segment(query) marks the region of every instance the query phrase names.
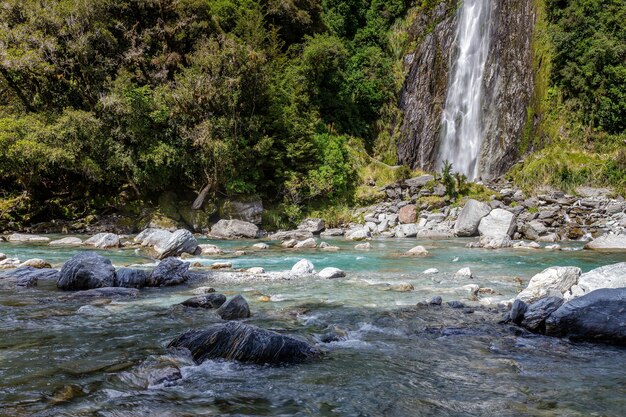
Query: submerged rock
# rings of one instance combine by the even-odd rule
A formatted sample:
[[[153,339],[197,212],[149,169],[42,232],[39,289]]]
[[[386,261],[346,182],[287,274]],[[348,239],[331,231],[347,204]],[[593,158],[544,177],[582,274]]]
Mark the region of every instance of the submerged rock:
[[[100,288],[96,288],[88,290],[78,291],[71,294],[70,298],[74,299],[79,298],[121,298],[136,297],[139,293],[138,289],[133,288],[111,287],[104,287]]]
[[[231,299],[220,307],[217,312],[220,317],[225,320],[234,320],[243,318],[247,318],[251,315],[249,306],[247,302],[244,297],[240,295],[237,295]]]
[[[188,273],[189,263],[181,261],[175,258],[166,258],[158,264],[150,276],[148,282],[148,286],[168,286],[177,285],[186,282],[189,277]]]
[[[116,277],[115,281],[114,286],[118,287],[135,288],[142,288],[148,285],[149,281],[149,275],[147,271],[141,269],[125,268],[120,268],[116,270]]]
[[[546,334],[556,336],[566,336],[573,340],[599,341],[626,345],[626,288],[617,288],[613,289],[599,289],[567,302],[554,311],[546,321]]]
[[[10,279],[15,280],[16,285],[19,287],[32,287],[37,285],[40,280],[58,280],[59,276],[59,271],[55,269],[43,268],[34,268],[30,266],[26,266],[5,272],[0,273],[0,279]]]
[[[226,301],[226,297],[222,294],[214,293],[210,293],[210,294],[193,297],[186,300],[181,303],[183,306],[195,308],[202,308],[209,309],[218,308],[222,306]]]
[[[223,324],[215,325],[203,330],[189,330],[169,343],[168,348],[184,348],[190,351],[193,359],[197,364],[209,359],[222,358],[228,360],[233,360],[263,364],[301,363],[314,359],[320,355],[320,351],[306,342],[294,338],[246,324],[235,322],[231,322]]]
[[[110,260],[99,255],[93,252],[81,252],[66,261],[61,270],[57,284],[58,288],[65,290],[84,290],[103,287],[110,287],[114,285],[116,274],[115,269],[112,265]]]

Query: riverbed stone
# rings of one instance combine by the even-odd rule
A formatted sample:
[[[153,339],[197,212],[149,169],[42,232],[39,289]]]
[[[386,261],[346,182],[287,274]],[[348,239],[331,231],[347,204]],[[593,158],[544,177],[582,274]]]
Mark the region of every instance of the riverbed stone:
[[[469,199],[464,206],[459,215],[455,223],[454,230],[455,235],[461,237],[470,237],[478,235],[478,227],[482,219],[489,214],[491,210],[489,206],[486,204],[473,199]]]
[[[131,268],[118,268],[116,271],[116,277],[114,282],[114,286],[118,287],[135,288],[142,288],[148,285],[149,278],[149,274],[146,270]]]
[[[596,290],[567,302],[554,311],[546,321],[546,334],[556,336],[566,336],[573,340],[598,341],[626,345],[626,288],[605,288]]]
[[[582,274],[578,280],[577,285],[583,293],[588,293],[595,290],[603,288],[615,288],[626,287],[626,262],[621,262],[596,268],[586,273]]]
[[[249,268],[245,271],[247,272],[254,275],[261,275],[266,273],[265,269],[261,267],[252,267],[250,268]]]
[[[331,279],[345,277],[345,272],[338,268],[332,267],[328,267],[323,269],[318,274],[320,278],[329,279]]]
[[[321,242],[319,246],[320,249],[326,251],[337,251],[341,249],[337,246],[328,244],[327,242]]]
[[[292,267],[291,272],[292,275],[301,276],[311,274],[315,273],[314,272],[314,266],[311,262],[306,259],[302,259],[299,261]]]
[[[416,206],[412,204],[408,204],[400,208],[398,214],[398,218],[400,223],[405,224],[415,223],[417,219],[417,210]]]
[[[366,243],[362,243],[355,245],[354,249],[359,250],[370,250],[371,248],[371,243],[369,242],[364,242]]]
[[[419,245],[412,248],[406,252],[409,255],[414,256],[418,256],[423,257],[428,256],[429,253],[423,246]]]
[[[475,277],[469,267],[464,267],[457,271],[454,276],[456,277],[454,278],[460,278],[471,279]]]
[[[313,233],[307,230],[289,230],[285,231],[279,231],[268,236],[270,240],[284,241],[293,240],[299,241],[308,239],[314,237]]]
[[[285,241],[284,240],[281,244],[281,247],[286,248],[294,248],[298,243],[299,242],[295,239],[289,239]]]
[[[626,251],[626,234],[620,235],[610,234],[612,235],[604,235],[597,238],[587,243],[584,248],[586,249],[597,250],[625,251]]]
[[[228,239],[247,238],[251,239],[256,237],[259,231],[258,227],[253,223],[235,219],[231,220],[227,220],[221,219],[211,229],[210,235],[217,238]]]
[[[46,243],[51,240],[47,237],[35,235],[17,233],[13,233],[7,237],[7,242],[20,243]]]
[[[435,268],[430,268],[423,271],[423,274],[427,275],[431,274],[435,274],[439,273],[439,270]]]
[[[118,235],[111,233],[99,233],[84,241],[83,244],[87,246],[92,246],[101,249],[116,248],[120,246],[120,240]]]
[[[209,244],[201,244],[197,246],[200,250],[201,255],[218,255],[223,254],[223,252],[217,245]]]
[[[252,248],[258,250],[265,250],[269,249],[269,245],[267,243],[261,242],[259,243],[255,243],[257,244],[252,245]]]
[[[61,270],[57,284],[58,288],[65,290],[84,290],[102,287],[109,287],[114,285],[115,277],[115,269],[112,265],[110,260],[99,255],[93,252],[81,252],[66,261]]]
[[[7,279],[14,280],[17,287],[32,287],[36,286],[40,280],[44,280],[57,281],[59,277],[59,271],[55,269],[43,268],[42,269],[27,266],[21,267],[15,269],[0,273],[0,280]]]
[[[217,311],[218,315],[224,320],[235,320],[250,317],[251,313],[248,303],[242,295],[236,295],[221,306]]]
[[[418,233],[419,229],[417,224],[402,224],[397,226],[395,232],[395,236],[398,238],[407,238],[416,237]]]
[[[310,238],[302,241],[300,241],[293,247],[296,249],[312,249],[317,247],[317,243],[314,238]]]
[[[227,360],[265,364],[303,363],[316,358],[322,354],[318,349],[308,343],[295,338],[242,323],[238,322],[227,322],[229,323],[214,325],[202,330],[189,330],[170,342],[167,348],[185,348],[190,352],[194,361],[199,364],[206,360],[220,358]]]
[[[359,241],[366,240],[371,238],[371,233],[367,230],[363,228],[358,228],[360,229],[353,229],[348,231],[345,236],[347,240],[355,241]]]
[[[481,236],[498,237],[507,236],[512,237],[516,227],[515,215],[507,210],[501,209],[494,209],[486,216],[481,219],[478,228],[478,230]]]
[[[316,235],[320,234],[321,232],[325,230],[325,221],[320,218],[306,218],[299,224],[298,229],[308,231]]]
[[[545,323],[546,319],[562,305],[564,301],[563,298],[555,296],[549,296],[541,299],[527,306],[526,310],[524,313],[524,317],[521,322],[521,326],[533,332],[543,332],[545,329]]]
[[[167,240],[162,240],[155,244],[154,249],[158,259],[162,259],[174,256],[179,256],[184,253],[190,254],[194,254],[198,247],[197,241],[190,231],[184,229],[180,229],[172,233]]]
[[[148,281],[148,285],[153,287],[170,286],[181,284],[187,281],[189,277],[188,271],[189,267],[189,262],[184,262],[176,258],[169,257],[162,260],[152,272]]]
[[[24,267],[29,266],[31,267],[40,269],[45,268],[51,268],[51,264],[48,262],[42,259],[38,258],[31,258],[21,263],[18,267]]]
[[[104,298],[112,299],[127,298],[133,298],[139,295],[139,291],[135,288],[113,287],[103,287],[86,290],[84,290],[73,292],[69,297],[72,299],[81,299]]]
[[[56,240],[50,241],[49,244],[51,246],[79,246],[83,243],[81,239],[77,237],[67,237]]]
[[[531,279],[526,289],[519,293],[516,298],[522,300],[527,303],[533,303],[544,297],[556,294],[561,297],[574,285],[577,283],[582,272],[580,268],[576,267],[550,267],[535,275]]]
[[[209,293],[209,294],[193,297],[186,300],[181,303],[184,306],[194,308],[199,308],[212,309],[221,307],[226,301],[226,297],[222,294],[216,293]]]

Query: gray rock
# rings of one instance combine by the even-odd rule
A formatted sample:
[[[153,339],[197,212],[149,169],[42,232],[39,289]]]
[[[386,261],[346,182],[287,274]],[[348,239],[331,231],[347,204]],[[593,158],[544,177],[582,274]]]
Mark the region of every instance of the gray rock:
[[[519,293],[516,298],[522,300],[527,303],[533,303],[542,298],[552,295],[557,295],[563,297],[566,292],[570,290],[571,287],[577,283],[582,272],[580,268],[576,267],[550,267],[532,277],[526,289]]]
[[[317,243],[314,238],[310,238],[305,240],[304,240],[297,243],[294,247],[294,248],[299,249],[304,249],[308,248],[310,249],[315,248],[317,247]]]
[[[80,238],[74,237],[66,237],[60,239],[49,242],[50,247],[51,246],[79,246],[82,244],[82,240]]]
[[[171,236],[172,232],[163,229],[151,228],[147,228],[140,233],[134,238],[134,242],[139,243],[145,247],[154,246],[160,242],[167,242]]]
[[[356,241],[360,241],[368,239],[372,238],[371,237],[371,233],[367,230],[363,228],[359,228],[361,229],[354,229],[350,230],[346,233],[345,237],[347,240]]]
[[[469,199],[465,204],[454,225],[454,232],[457,236],[468,237],[478,235],[478,226],[483,217],[487,216],[491,210],[488,205],[477,200]]]
[[[321,355],[320,351],[306,342],[287,336],[253,326],[237,322],[230,322],[223,324],[215,325],[202,330],[190,330],[177,337],[169,344],[167,348],[184,348],[190,351],[193,359],[197,363],[201,363],[206,360],[220,358],[228,360],[266,364],[300,363],[309,361]]]
[[[325,228],[325,223],[323,219],[319,218],[308,218],[303,220],[298,227],[298,229],[307,231],[312,233],[315,235],[320,234]]]
[[[305,230],[293,230],[289,231],[280,231],[270,235],[269,238],[271,240],[286,241],[291,240],[295,240],[297,241],[309,239],[314,237],[313,233],[309,231]]]
[[[626,345],[626,288],[617,288],[613,289],[599,289],[572,300],[564,304],[550,315],[545,324],[546,328],[546,334],[556,336],[566,336],[573,340],[598,341]]]
[[[345,232],[344,229],[338,228],[334,228],[330,229],[327,229],[321,233],[321,236],[330,237],[334,237],[343,236]]]
[[[37,286],[39,280],[44,280],[57,281],[59,277],[59,270],[46,268],[42,269],[27,266],[25,267],[21,267],[1,273],[0,274],[0,280],[7,279],[14,280],[17,287],[32,287]]]
[[[584,294],[595,290],[603,288],[615,288],[626,287],[626,262],[622,262],[620,263],[608,265],[594,269],[581,275],[577,284]]]
[[[218,315],[225,320],[234,320],[238,319],[247,318],[251,315],[249,306],[247,302],[244,297],[240,295],[237,295],[222,305],[217,311]]]
[[[82,252],[75,255],[64,264],[61,270],[57,284],[58,288],[65,290],[84,290],[103,287],[110,287],[114,285],[116,274],[110,260],[92,252]]]
[[[7,239],[8,242],[19,243],[46,243],[50,241],[50,238],[34,235],[15,233],[8,236]]]
[[[562,305],[564,301],[561,297],[551,296],[542,299],[528,306],[524,314],[524,318],[521,322],[522,327],[534,332],[544,332],[546,319]]]
[[[607,250],[622,251],[626,251],[626,234],[622,235],[604,235],[597,238],[587,243],[584,248],[586,249],[599,250]]]
[[[189,266],[189,262],[184,262],[175,258],[166,258],[160,262],[151,274],[147,284],[150,286],[168,286],[177,285],[186,282],[189,278],[188,270]]]
[[[239,220],[227,220],[221,219],[212,227],[210,235],[217,238],[229,239],[244,238],[255,238],[259,231],[258,227],[252,223]]]
[[[190,231],[183,229],[179,229],[174,232],[166,241],[160,240],[154,247],[158,259],[162,259],[173,256],[179,256],[184,253],[190,254],[194,254],[198,247],[197,241]]]
[[[510,320],[515,324],[520,325],[523,319],[528,306],[525,302],[520,299],[516,299],[513,303],[512,307],[508,314]]]
[[[537,240],[541,236],[547,233],[548,229],[543,223],[537,220],[532,220],[523,228],[523,232],[526,238],[532,240]]]
[[[125,268],[120,268],[116,270],[116,277],[114,282],[114,286],[118,287],[135,288],[142,288],[148,285],[149,279],[149,275],[146,271],[141,269]]]
[[[405,186],[412,188],[420,188],[424,186],[428,183],[432,181],[434,181],[434,176],[433,176],[429,174],[425,174],[420,176],[411,178],[404,181]]]
[[[195,308],[202,308],[209,309],[218,308],[222,306],[226,301],[226,297],[222,294],[214,293],[203,295],[190,298],[186,300],[181,303],[183,306]]]
[[[440,306],[442,303],[442,297],[438,296],[433,296],[429,302],[430,305],[435,305]]]
[[[515,231],[516,227],[515,215],[507,210],[501,209],[494,209],[485,217],[481,219],[478,228],[479,232],[481,236],[498,237],[506,236],[511,237]]]
[[[314,273],[314,267],[312,263],[306,259],[302,259],[296,263],[292,268],[290,273],[297,276],[301,276],[310,274]]]
[[[418,230],[418,226],[415,224],[403,224],[396,227],[395,236],[399,238],[409,238],[417,236]]]
[[[262,224],[263,205],[261,200],[257,198],[245,198],[238,200],[228,200],[223,203],[220,212],[220,217],[227,219],[233,219],[256,224]]]
[[[337,268],[332,267],[328,267],[323,269],[319,272],[320,279],[321,278],[328,279],[332,279],[336,278],[345,277],[345,272]]]
[[[109,233],[99,233],[82,242],[84,245],[91,246],[101,249],[116,248],[120,246],[119,236],[115,234]]]

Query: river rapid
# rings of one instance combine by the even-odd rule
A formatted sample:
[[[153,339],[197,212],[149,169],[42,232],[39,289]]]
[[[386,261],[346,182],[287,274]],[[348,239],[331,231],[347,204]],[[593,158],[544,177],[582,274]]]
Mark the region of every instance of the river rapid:
[[[234,268],[262,267],[269,273],[262,277],[230,272],[208,272],[208,278],[177,287],[142,289],[136,298],[116,300],[74,300],[47,281],[27,290],[0,283],[0,416],[215,416],[219,415],[294,416],[620,416],[626,415],[626,348],[580,343],[530,334],[515,327],[498,323],[506,309],[496,307],[499,301],[511,299],[527,284],[531,276],[550,266],[579,266],[585,272],[596,267],[626,260],[624,254],[583,251],[581,243],[564,244],[562,251],[510,249],[490,250],[465,248],[469,240],[421,241],[413,239],[375,239],[369,251],[354,250],[354,244],[343,240],[324,239],[342,249],[336,252],[282,249],[277,242],[270,242],[270,250],[251,251],[252,241],[213,242],[226,251],[224,255],[188,258],[189,262],[208,265],[218,261],[232,262]],[[307,364],[287,366],[263,366],[211,360],[195,366],[187,356],[166,351],[167,343],[185,330],[223,322],[212,310],[184,308],[178,304],[208,285],[228,296],[241,293],[249,302],[253,316],[245,322],[306,339],[324,349],[323,358]],[[0,251],[10,257],[46,259],[56,268],[80,249],[0,242]],[[318,271],[329,265],[346,271],[346,278],[326,280],[313,276],[289,279],[282,273],[302,258],[310,260]],[[99,252],[118,266],[154,267],[155,261],[133,248]],[[492,288],[494,293],[470,300],[464,284]],[[418,244],[424,245],[431,255],[424,258],[402,256],[405,251]],[[180,369],[181,379],[160,381],[153,376],[173,367]],[[476,278],[454,278],[455,271],[469,266]],[[326,344],[320,340],[333,327],[340,339]],[[441,295],[443,306],[416,305]],[[465,303],[465,308],[450,308],[445,302],[455,300]],[[412,284],[414,291],[398,292],[399,283]],[[438,268],[438,274],[422,274],[428,268]],[[231,255],[235,250],[246,250],[242,256]]]

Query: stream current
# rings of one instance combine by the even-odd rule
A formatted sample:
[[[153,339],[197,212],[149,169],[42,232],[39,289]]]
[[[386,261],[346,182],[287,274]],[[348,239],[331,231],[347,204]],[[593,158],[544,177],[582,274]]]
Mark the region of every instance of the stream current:
[[[37,288],[22,289],[0,282],[0,416],[203,416],[226,415],[293,416],[626,416],[626,348],[580,343],[529,334],[498,322],[505,311],[496,309],[497,301],[510,299],[526,286],[531,276],[550,266],[580,266],[584,272],[596,267],[626,260],[623,254],[582,251],[582,243],[565,244],[562,251],[508,249],[490,250],[464,248],[468,240],[427,241],[384,239],[373,240],[371,251],[356,251],[352,242],[324,239],[342,249],[337,252],[283,250],[276,241],[266,251],[250,251],[251,241],[215,242],[228,253],[223,255],[185,259],[207,265],[219,261],[231,261],[234,268],[262,267],[271,274],[263,278],[237,273],[209,272],[208,279],[177,287],[142,289],[138,297],[111,301],[70,299],[50,282],[41,282]],[[195,366],[188,358],[167,351],[166,344],[183,331],[222,322],[213,310],[183,308],[180,304],[202,286],[210,286],[229,297],[240,292],[249,302],[253,316],[245,322],[298,337],[320,345],[326,354],[313,363],[291,366],[263,366],[211,360]],[[36,257],[45,259],[57,267],[81,249],[0,243],[0,252],[23,260]],[[309,277],[288,280],[270,272],[286,271],[301,258],[309,259],[318,271],[329,265],[345,270],[347,277],[331,280]],[[98,252],[110,258],[116,266],[154,267],[154,261],[132,248]],[[172,363],[181,370],[182,379],[151,384],[149,374]],[[496,292],[469,302],[466,284],[492,288]],[[338,327],[345,336],[329,344],[318,341],[331,325]],[[431,254],[426,258],[406,257],[401,254],[418,243],[424,245]],[[437,295],[445,300],[442,307],[415,307]],[[475,279],[454,278],[455,271],[470,266]],[[394,284],[411,283],[414,291],[396,292]],[[454,309],[444,305],[451,300],[461,300],[467,308]],[[247,255],[235,257],[228,252],[246,249]],[[438,268],[439,274],[422,274],[427,268]],[[261,295],[270,296],[270,302],[261,302]]]

